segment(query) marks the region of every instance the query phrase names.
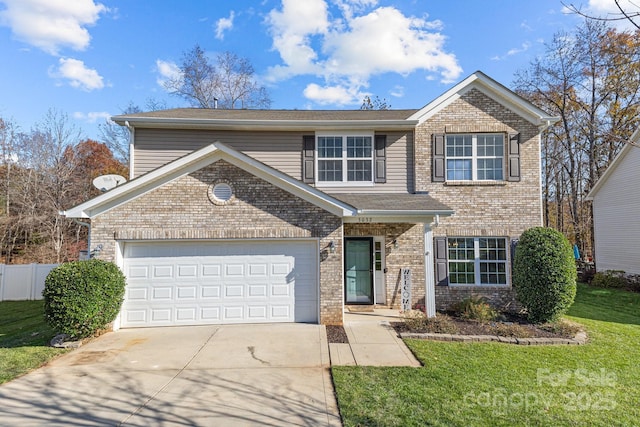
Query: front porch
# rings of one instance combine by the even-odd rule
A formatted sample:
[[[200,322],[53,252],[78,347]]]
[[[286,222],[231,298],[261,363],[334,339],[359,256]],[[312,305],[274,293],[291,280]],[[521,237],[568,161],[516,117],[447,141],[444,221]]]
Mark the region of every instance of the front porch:
[[[401,269],[410,269],[412,286],[411,293],[411,307],[425,298],[425,256],[423,248],[425,244],[423,224],[385,223],[345,223],[344,228],[344,276],[345,280],[344,295],[345,306],[362,305],[380,308],[384,307],[399,310],[402,306],[401,286],[402,282]]]

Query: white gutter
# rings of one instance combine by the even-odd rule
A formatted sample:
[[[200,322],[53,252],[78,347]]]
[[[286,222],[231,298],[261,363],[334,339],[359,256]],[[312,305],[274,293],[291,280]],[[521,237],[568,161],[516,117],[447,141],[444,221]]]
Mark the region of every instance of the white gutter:
[[[307,130],[330,129],[334,130],[345,129],[358,130],[362,129],[375,130],[413,130],[418,123],[417,120],[293,120],[257,120],[235,119],[197,119],[175,118],[141,118],[126,117],[114,120],[117,124],[141,127],[168,128],[187,128],[202,129],[209,128],[239,130],[249,129],[254,130]]]

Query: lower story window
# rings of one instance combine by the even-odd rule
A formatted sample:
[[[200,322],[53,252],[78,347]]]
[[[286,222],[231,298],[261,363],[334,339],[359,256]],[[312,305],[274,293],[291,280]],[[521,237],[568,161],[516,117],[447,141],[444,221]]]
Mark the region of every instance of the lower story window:
[[[506,238],[477,237],[475,238],[447,238],[447,248],[449,279],[449,284],[468,285],[478,284],[483,285],[507,285],[507,257]]]

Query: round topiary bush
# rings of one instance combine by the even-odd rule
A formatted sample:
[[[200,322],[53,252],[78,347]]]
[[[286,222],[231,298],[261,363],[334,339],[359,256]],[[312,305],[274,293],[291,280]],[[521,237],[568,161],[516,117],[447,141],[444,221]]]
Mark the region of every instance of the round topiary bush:
[[[537,323],[542,322],[554,321],[570,307],[574,300],[576,292],[576,267],[572,247],[566,238],[559,232],[553,229],[542,227],[535,227],[525,231],[521,236],[516,249],[513,270],[513,283],[518,301],[527,309],[529,320]]]
[[[114,320],[120,309],[123,299],[126,281],[123,273],[115,264],[97,259],[92,259],[87,261],[77,261],[63,264],[52,270],[45,280],[44,298],[45,320],[58,332],[63,333],[75,338],[82,338],[91,336]]]

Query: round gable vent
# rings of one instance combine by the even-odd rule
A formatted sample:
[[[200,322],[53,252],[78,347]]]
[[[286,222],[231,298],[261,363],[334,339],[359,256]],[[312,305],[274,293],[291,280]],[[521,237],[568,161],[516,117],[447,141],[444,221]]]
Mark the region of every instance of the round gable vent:
[[[209,197],[211,201],[215,204],[220,205],[224,205],[229,203],[233,200],[234,196],[233,189],[229,182],[224,181],[220,181],[210,186],[209,191]]]

